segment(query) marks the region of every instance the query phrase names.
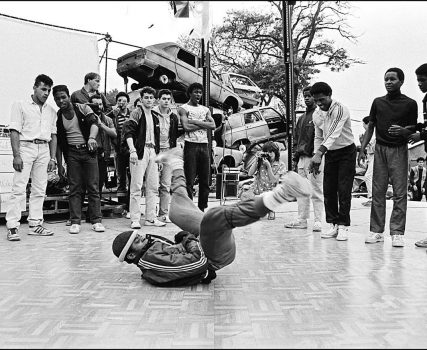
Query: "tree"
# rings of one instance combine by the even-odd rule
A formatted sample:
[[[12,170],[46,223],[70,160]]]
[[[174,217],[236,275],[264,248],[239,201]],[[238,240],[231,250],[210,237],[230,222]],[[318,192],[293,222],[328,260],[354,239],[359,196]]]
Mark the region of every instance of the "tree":
[[[118,93],[119,92],[117,88],[114,88],[106,93],[106,97],[111,106],[117,105],[116,104],[116,100],[115,98]]]
[[[282,100],[286,99],[285,92],[286,86],[283,56],[283,42],[282,1],[270,1],[270,9],[265,13],[256,13],[245,10],[232,10],[228,11],[223,24],[214,28],[210,43],[212,69],[218,72],[225,71],[231,71],[248,76],[258,84],[262,89],[271,91]],[[300,91],[304,87],[308,85],[312,77],[319,72],[319,67],[324,66],[334,71],[344,70],[354,64],[363,63],[360,59],[350,57],[347,50],[337,44],[333,37],[341,38],[353,42],[357,42],[357,36],[351,33],[351,28],[347,25],[347,20],[350,15],[351,7],[348,1],[299,1],[293,7],[292,20],[294,63],[294,78],[296,91]],[[196,49],[199,45],[197,40],[181,37],[180,42],[189,49]]]

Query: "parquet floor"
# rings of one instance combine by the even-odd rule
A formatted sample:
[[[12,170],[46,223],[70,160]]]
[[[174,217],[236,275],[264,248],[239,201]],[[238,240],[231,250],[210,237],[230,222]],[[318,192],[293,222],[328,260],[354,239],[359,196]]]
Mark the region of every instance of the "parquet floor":
[[[139,270],[134,266],[118,263],[111,250],[111,243],[117,233],[128,228],[129,219],[105,219],[106,233],[94,233],[88,224],[83,224],[81,234],[69,235],[64,223],[47,224],[57,233],[51,237],[34,237],[26,235],[27,225],[21,225],[21,242],[7,242],[5,225],[1,227],[0,264],[0,348],[278,348],[425,348],[427,344],[427,249],[416,248],[413,242],[427,235],[427,203],[409,202],[405,248],[392,248],[389,235],[383,244],[365,245],[364,236],[369,228],[369,209],[360,204],[364,199],[355,198],[352,203],[352,234],[348,242],[321,239],[319,234],[306,230],[284,229],[285,220],[296,216],[296,202],[284,204],[273,222],[265,219],[248,227],[235,229],[238,256],[233,264],[219,271],[217,279],[209,285],[167,289],[154,287],[141,280]],[[165,228],[143,227],[143,231],[161,234],[172,238],[177,229],[172,223]],[[391,201],[387,209],[387,218],[391,210]],[[214,199],[209,206],[219,205]]]

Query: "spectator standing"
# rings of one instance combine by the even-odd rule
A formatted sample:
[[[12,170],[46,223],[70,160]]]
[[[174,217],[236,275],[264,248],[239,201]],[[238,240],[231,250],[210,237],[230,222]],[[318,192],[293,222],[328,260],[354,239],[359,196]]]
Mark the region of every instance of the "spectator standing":
[[[153,108],[154,111],[158,112],[159,123],[160,127],[160,153],[163,153],[177,146],[178,126],[178,118],[176,114],[172,112],[171,108],[169,107],[172,97],[171,91],[167,89],[163,89],[158,92],[158,97],[159,105]],[[167,223],[171,223],[168,215],[170,202],[170,190],[172,174],[172,171],[168,163],[163,164],[159,162],[159,203],[158,220]]]
[[[369,142],[365,148],[367,157],[367,168],[365,174],[365,183],[367,188],[367,192],[368,200],[361,205],[367,206],[371,206],[372,202],[372,186],[373,170],[374,164],[375,142],[375,135]],[[368,128],[369,122],[370,117],[366,115],[362,120],[365,133]],[[364,135],[362,135],[362,143]]]
[[[404,247],[404,241],[403,236],[405,231],[407,204],[408,172],[408,137],[412,132],[404,127],[414,127],[417,122],[417,102],[401,93],[401,87],[404,82],[404,72],[399,68],[389,68],[384,74],[384,81],[387,92],[385,96],[375,98],[371,107],[369,124],[361,145],[361,151],[358,157],[358,163],[365,158],[364,151],[372,136],[375,128],[376,137],[375,158],[373,173],[372,194],[372,202],[370,218],[370,232],[364,243],[375,243],[384,241],[384,233],[386,209],[386,192],[390,180],[393,190],[393,208],[390,218],[390,234],[392,238],[392,247]]]
[[[43,207],[48,177],[48,172],[54,170],[56,166],[55,156],[57,143],[56,131],[56,111],[46,101],[51,91],[53,83],[52,79],[46,75],[41,74],[36,77],[31,97],[27,100],[13,102],[11,110],[11,119],[9,124],[11,144],[13,155],[13,166],[14,170],[13,182],[10,200],[10,206],[6,214],[7,237],[8,241],[20,241],[19,231],[21,215],[20,203],[26,200],[26,189],[28,181],[31,176],[31,192],[29,202],[29,214],[28,218],[29,226],[28,235],[45,236],[50,236],[55,233],[43,226]]]
[[[322,224],[321,224],[323,208],[323,161],[319,168],[320,173],[316,175],[309,172],[309,165],[314,153],[314,145],[315,129],[313,121],[313,114],[316,109],[316,104],[313,97],[310,92],[311,86],[303,88],[303,95],[306,106],[306,111],[298,120],[295,130],[294,139],[294,148],[293,161],[297,164],[298,174],[306,178],[310,181],[312,191],[311,196],[311,200],[313,204],[314,218],[313,231],[318,232],[322,232]],[[307,229],[307,220],[310,216],[310,198],[304,197],[297,198],[298,206],[298,219],[286,224],[285,227],[292,228]]]
[[[130,202],[131,228],[136,229],[141,228],[140,222],[141,216],[140,204],[142,187],[145,176],[146,209],[145,207],[145,226],[154,226],[158,227],[165,226],[166,223],[159,221],[156,216],[156,196],[158,196],[159,179],[158,166],[154,160],[160,149],[160,129],[158,112],[152,110],[155,99],[156,92],[152,87],[147,86],[142,88],[140,92],[141,98],[141,103],[132,111],[129,119],[124,123],[122,134],[130,153],[130,171],[131,175],[130,188]]]
[[[424,158],[420,156],[417,160],[417,166],[411,167],[410,172],[409,179],[413,196],[412,200],[417,201],[421,201],[426,189],[426,174],[427,172],[424,166]]]
[[[427,94],[426,94],[422,100],[423,112],[423,123],[418,123],[416,127],[416,132],[410,135],[409,140],[410,143],[415,143],[421,140],[424,140],[424,148],[427,153]],[[418,85],[422,93],[427,93],[427,66],[427,62],[418,67],[415,72],[417,79]],[[415,246],[427,248],[427,238],[415,242]],[[427,193],[426,195],[426,201],[427,199]]]
[[[100,84],[101,78],[99,74],[94,72],[90,72],[85,75],[84,80],[84,85],[81,90],[74,91],[71,95],[71,100],[72,104],[77,103],[83,104],[90,103],[90,97],[96,94],[100,95],[104,106],[104,111],[109,112],[111,108],[105,96],[98,91]]]
[[[57,113],[58,146],[57,148],[58,170],[60,175],[64,177],[64,169],[62,165],[62,155],[64,156],[67,167],[68,182],[70,187],[69,200],[70,215],[71,225],[69,231],[70,234],[79,234],[81,226],[83,188],[84,185],[88,193],[88,207],[89,219],[92,225],[92,230],[99,232],[105,231],[102,221],[100,205],[99,186],[99,176],[97,156],[97,149],[98,145],[96,139],[98,132],[97,117],[90,107],[84,104],[72,104],[67,86],[63,85],[58,85],[53,88],[53,94],[55,102],[59,109]]]
[[[188,88],[187,93],[189,97],[189,101],[181,106],[178,111],[182,125],[185,131],[184,144],[184,168],[189,198],[193,199],[193,189],[196,176],[198,176],[199,189],[198,202],[198,208],[203,212],[208,206],[209,189],[210,167],[210,157],[208,146],[208,133],[215,129],[215,123],[208,108],[199,104],[201,98],[203,93],[203,86],[199,83],[192,83]]]
[[[313,122],[315,126],[315,133],[314,146],[315,152],[308,169],[317,176],[320,172],[320,167],[323,155],[325,155],[323,186],[324,202],[326,218],[326,222],[330,224],[330,229],[321,234],[321,238],[335,238],[339,241],[346,241],[348,237],[348,228],[351,222],[350,214],[353,182],[355,173],[356,151],[351,125],[350,114],[347,108],[339,102],[332,99],[332,89],[326,82],[318,82],[313,85],[310,92],[319,108],[313,113]]]

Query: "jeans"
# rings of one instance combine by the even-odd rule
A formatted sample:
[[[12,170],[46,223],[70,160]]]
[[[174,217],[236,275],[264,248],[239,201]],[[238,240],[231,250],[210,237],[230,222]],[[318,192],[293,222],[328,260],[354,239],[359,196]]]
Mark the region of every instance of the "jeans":
[[[406,144],[398,147],[389,147],[377,143],[375,148],[372,191],[372,199],[370,221],[370,232],[383,233],[385,225],[386,205],[386,194],[390,178],[393,190],[393,209],[390,218],[390,235],[398,234],[403,235],[405,231],[407,204],[408,164],[408,148]]]
[[[159,211],[158,215],[160,216],[167,215],[169,211],[170,197],[170,188],[171,184],[172,170],[170,166],[165,162],[162,169],[159,173],[160,178],[159,179]],[[160,149],[160,153],[165,152],[170,148]]]
[[[356,146],[353,144],[337,150],[328,150],[325,156],[323,188],[326,222],[339,225],[350,226],[350,214],[352,194],[352,190],[355,172],[356,158]]]
[[[117,152],[115,156],[115,162],[117,181],[117,191],[120,192],[125,192],[127,187],[126,184],[126,180],[127,176],[126,171],[127,167],[129,167],[129,153],[127,152]]]
[[[15,171],[13,179],[12,192],[10,199],[10,206],[6,214],[7,228],[19,228],[20,224],[19,222],[22,214],[21,209],[21,203],[26,201],[26,189],[29,178],[31,177],[31,192],[29,202],[29,212],[28,221],[30,226],[35,226],[43,223],[43,205],[47,183],[47,169],[50,158],[49,144],[37,144],[21,141],[20,144],[20,153],[23,163],[23,168],[21,172]]]
[[[89,153],[88,148],[77,149],[70,147],[68,151],[67,164],[67,170],[70,193],[69,196],[70,218],[72,224],[81,224],[83,186],[85,186],[88,196],[88,213],[91,224],[102,222],[102,218],[100,206],[99,185],[98,158],[96,153]]]
[[[101,198],[101,196],[102,190],[107,179],[107,163],[104,157],[105,156],[98,155],[98,161],[99,181],[99,192]]]
[[[140,205],[141,193],[144,177],[145,176],[146,188],[145,186],[146,198],[145,219],[151,221],[156,218],[156,198],[158,195],[159,179],[158,168],[158,164],[154,162],[156,155],[154,148],[145,147],[144,151],[144,155],[142,159],[138,160],[136,164],[130,164],[131,179],[130,184],[130,206],[131,222],[140,221],[141,217]]]
[[[261,196],[225,206],[221,206],[209,209],[206,213],[200,211],[189,197],[188,195],[185,176],[182,169],[173,170],[172,177],[172,193],[170,211],[170,220],[182,230],[190,232],[199,237],[201,245],[206,256],[208,258],[209,268],[216,270],[220,269],[228,265],[234,261],[236,252],[236,248],[234,236],[232,232],[233,228],[238,227],[245,226],[257,221],[268,213],[269,209],[265,207]]]
[[[210,157],[207,143],[196,143],[185,141],[184,150],[184,170],[187,181],[187,186],[188,196],[193,200],[193,189],[196,175],[198,175],[199,190],[198,201],[198,208],[203,211],[208,205],[209,189],[210,167]]]
[[[313,204],[314,216],[314,221],[322,221],[323,203],[323,180],[324,162],[321,163],[320,169],[320,173],[315,176],[309,172],[309,165],[312,157],[304,156],[300,156],[298,163],[298,174],[306,178],[310,181],[312,190],[311,199]],[[310,197],[297,197],[299,220],[307,220],[310,216]]]

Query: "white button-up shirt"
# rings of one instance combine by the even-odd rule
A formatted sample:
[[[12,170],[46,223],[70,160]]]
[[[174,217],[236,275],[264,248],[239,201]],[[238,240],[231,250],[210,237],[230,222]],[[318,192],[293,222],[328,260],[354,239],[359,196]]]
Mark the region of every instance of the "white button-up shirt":
[[[9,128],[18,131],[20,134],[20,140],[32,141],[36,139],[44,140],[49,142],[51,139],[51,134],[56,134],[57,132],[56,124],[57,118],[57,113],[53,107],[46,103],[40,108],[32,99],[25,101],[17,101],[12,104]]]

